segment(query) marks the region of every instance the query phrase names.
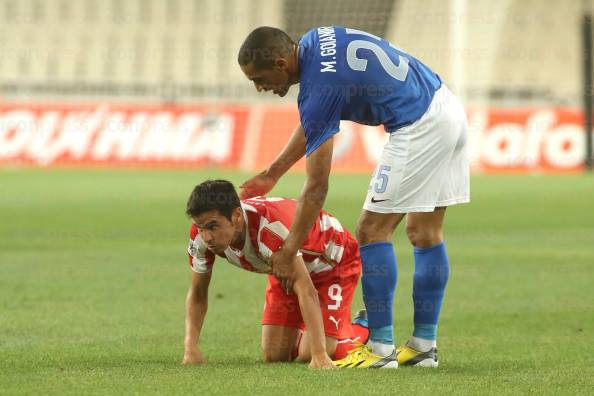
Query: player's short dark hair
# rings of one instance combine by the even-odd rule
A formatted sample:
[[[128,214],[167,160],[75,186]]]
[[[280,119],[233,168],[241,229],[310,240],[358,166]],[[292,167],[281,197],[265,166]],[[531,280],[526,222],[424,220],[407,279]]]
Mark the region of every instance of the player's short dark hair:
[[[271,69],[277,57],[290,54],[296,44],[287,33],[280,29],[266,26],[255,28],[245,39],[239,51],[238,58],[238,63],[242,66],[252,63],[256,69]]]
[[[186,213],[189,217],[196,217],[203,213],[213,210],[217,210],[222,215],[231,220],[233,210],[240,206],[240,200],[233,184],[226,180],[208,180],[196,186],[193,190],[187,202]]]

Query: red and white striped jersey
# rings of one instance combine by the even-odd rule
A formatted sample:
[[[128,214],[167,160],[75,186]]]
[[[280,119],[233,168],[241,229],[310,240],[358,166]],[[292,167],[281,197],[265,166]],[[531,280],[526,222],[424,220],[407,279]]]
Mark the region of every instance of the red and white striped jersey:
[[[279,250],[289,233],[295,213],[297,202],[291,199],[270,197],[257,197],[240,201],[247,228],[246,239],[242,251],[228,246],[222,256],[230,263],[245,270],[262,273],[270,272],[268,261],[273,252]],[[358,245],[355,240],[336,218],[321,210],[317,220],[307,236],[298,254],[302,256],[306,266],[312,276],[330,270],[342,262],[349,262],[359,257]],[[190,231],[190,241],[188,249],[189,259],[192,270],[201,273],[211,272],[215,259],[215,253],[207,249],[206,243],[202,239],[197,227],[193,224]]]

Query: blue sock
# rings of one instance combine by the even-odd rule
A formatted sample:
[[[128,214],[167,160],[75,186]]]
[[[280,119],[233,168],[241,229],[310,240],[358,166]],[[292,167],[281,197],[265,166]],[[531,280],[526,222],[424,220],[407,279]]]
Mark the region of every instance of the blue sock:
[[[396,258],[392,244],[388,242],[375,242],[360,247],[360,251],[362,262],[362,279],[363,297],[367,313],[371,340],[386,344],[393,344],[393,301],[397,277],[397,269]]]
[[[429,248],[414,248],[415,269],[413,283],[414,319],[414,329],[413,336],[424,339],[431,340],[436,340],[438,321],[445,290],[449,275],[449,264],[444,242]]]

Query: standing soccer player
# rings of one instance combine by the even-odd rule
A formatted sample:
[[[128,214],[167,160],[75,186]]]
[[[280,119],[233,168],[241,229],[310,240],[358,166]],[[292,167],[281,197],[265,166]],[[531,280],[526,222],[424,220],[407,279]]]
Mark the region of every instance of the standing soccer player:
[[[363,294],[371,333],[368,345],[347,358],[348,364],[390,357],[400,364],[438,367],[436,343],[438,320],[449,272],[448,258],[443,236],[444,217],[447,206],[469,202],[469,169],[466,151],[466,117],[462,105],[434,72],[418,60],[385,40],[366,32],[335,26],[311,29],[296,44],[284,31],[271,27],[259,27],[247,36],[239,52],[238,61],[243,72],[259,91],[271,91],[284,97],[292,84],[300,83],[298,102],[300,121],[284,149],[268,169],[243,184],[242,198],[266,194],[292,165],[305,155],[307,176],[291,230],[282,247],[270,259],[273,272],[290,289],[291,262],[326,199],[333,147],[333,135],[339,132],[339,120],[349,120],[368,125],[382,125],[390,136],[372,177],[356,231],[363,264]],[[397,277],[396,257],[391,243],[393,232],[406,215],[406,232],[414,248],[415,267],[413,288],[414,330],[409,341],[395,350],[393,335],[393,300]]]

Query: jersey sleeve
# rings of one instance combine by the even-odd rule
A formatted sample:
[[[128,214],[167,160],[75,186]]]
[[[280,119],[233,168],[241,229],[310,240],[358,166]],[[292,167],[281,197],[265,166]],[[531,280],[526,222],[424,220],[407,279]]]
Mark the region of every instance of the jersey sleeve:
[[[340,125],[341,111],[343,103],[343,96],[339,89],[331,85],[320,84],[319,86],[311,84],[306,88],[308,92],[299,102],[300,121],[305,133],[306,141],[306,151],[305,155],[308,156],[327,140],[339,131]]]
[[[215,259],[214,253],[207,249],[206,245],[198,234],[198,231],[195,225],[192,225],[190,232],[190,239],[188,248],[189,264],[192,270],[198,273],[208,273],[212,271]]]
[[[280,250],[285,240],[289,234],[290,222],[290,218],[289,211],[278,206],[277,210],[269,210],[267,213],[269,218],[264,218],[260,225],[260,228],[258,232],[258,249],[262,257],[267,260],[271,257],[272,254]],[[301,257],[302,253],[298,251],[296,255]]]
[[[268,226],[262,227],[259,233],[258,247],[261,254],[267,261],[273,253],[279,250],[282,246],[286,237],[286,235],[284,238],[276,232],[269,228]]]

